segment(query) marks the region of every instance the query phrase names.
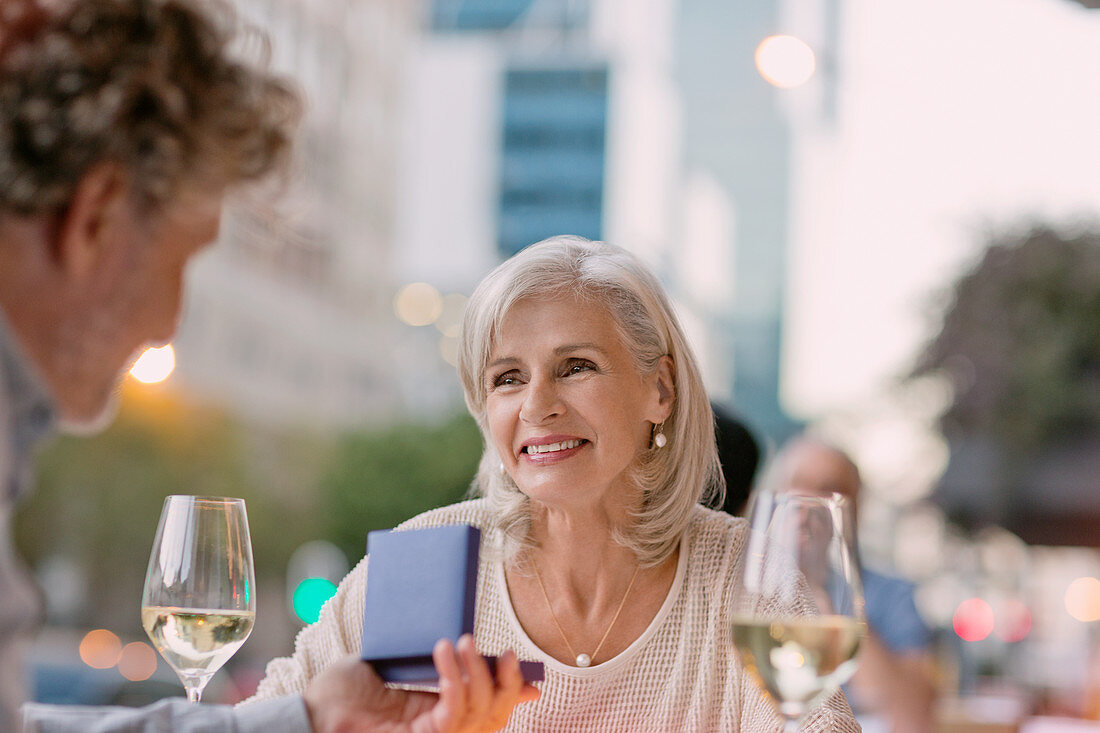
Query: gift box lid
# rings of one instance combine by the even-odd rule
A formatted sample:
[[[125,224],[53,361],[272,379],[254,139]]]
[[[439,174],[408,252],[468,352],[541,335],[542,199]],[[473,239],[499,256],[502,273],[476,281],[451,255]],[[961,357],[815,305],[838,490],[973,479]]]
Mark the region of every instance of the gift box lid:
[[[447,638],[454,642],[464,633],[473,633],[480,530],[466,524],[402,531],[371,531],[368,536],[369,567],[367,581],[363,627],[362,659],[372,661],[427,659],[430,666],[432,649],[439,639]]]

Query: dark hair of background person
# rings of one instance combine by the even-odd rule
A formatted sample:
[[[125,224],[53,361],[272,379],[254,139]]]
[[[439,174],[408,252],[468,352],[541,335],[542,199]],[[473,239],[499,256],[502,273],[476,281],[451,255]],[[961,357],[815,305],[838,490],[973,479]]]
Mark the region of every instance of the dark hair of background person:
[[[216,188],[258,179],[284,166],[291,150],[291,136],[302,111],[298,94],[280,77],[260,71],[227,51],[236,31],[234,12],[221,0],[80,0],[47,6],[35,0],[0,0],[0,213],[35,215],[62,210],[70,201],[77,184],[92,166],[106,161],[128,169],[136,201],[154,211],[185,187]]]
[[[733,515],[740,515],[749,497],[760,461],[761,452],[759,444],[746,425],[721,406],[712,403],[715,419],[715,432],[719,459],[726,484],[726,491],[723,504],[712,507]]]

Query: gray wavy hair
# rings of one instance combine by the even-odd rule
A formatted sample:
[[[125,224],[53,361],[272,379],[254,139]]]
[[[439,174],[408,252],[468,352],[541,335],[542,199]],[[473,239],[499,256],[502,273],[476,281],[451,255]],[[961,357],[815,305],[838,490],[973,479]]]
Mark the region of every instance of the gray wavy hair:
[[[299,97],[284,79],[233,58],[228,49],[233,37],[234,16],[229,6],[217,0],[52,0],[47,8],[44,0],[3,0],[4,12],[0,14],[0,211],[26,215],[48,212],[66,206],[85,172],[95,164],[109,160],[127,167],[138,202],[154,208],[170,199],[182,184],[222,186],[260,178],[285,164],[301,109]]]
[[[529,500],[503,471],[488,430],[486,409],[487,391],[485,371],[501,326],[510,309],[521,300],[575,297],[605,307],[613,318],[625,346],[640,373],[651,375],[664,355],[672,358],[675,391],[671,414],[662,427],[669,440],[665,448],[644,450],[631,470],[641,498],[630,526],[616,535],[616,541],[633,550],[642,566],[655,566],[672,555],[688,525],[696,503],[721,493],[724,487],[717,457],[712,413],[695,358],[658,279],[633,255],[618,246],[562,235],[534,244],[501,264],[480,282],[466,305],[461,333],[458,366],[468,408],[482,431],[485,447],[472,490],[486,497],[506,538],[506,553],[511,557],[531,546]]]

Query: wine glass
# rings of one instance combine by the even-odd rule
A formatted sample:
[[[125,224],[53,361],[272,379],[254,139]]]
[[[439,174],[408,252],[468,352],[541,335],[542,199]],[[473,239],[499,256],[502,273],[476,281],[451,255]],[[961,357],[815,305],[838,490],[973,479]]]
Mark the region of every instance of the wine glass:
[[[142,599],[142,625],[160,654],[177,673],[191,702],[198,702],[204,688],[216,671],[240,648],[251,632],[255,616],[255,585],[252,553],[244,499],[176,495],[165,499],[150,558]]]
[[[761,491],[755,495],[749,514],[750,527],[735,574],[733,641],[746,669],[785,720],[785,731],[795,732],[810,710],[850,678],[856,669],[855,656],[865,629],[863,594],[856,553],[850,501],[839,494],[823,497]]]

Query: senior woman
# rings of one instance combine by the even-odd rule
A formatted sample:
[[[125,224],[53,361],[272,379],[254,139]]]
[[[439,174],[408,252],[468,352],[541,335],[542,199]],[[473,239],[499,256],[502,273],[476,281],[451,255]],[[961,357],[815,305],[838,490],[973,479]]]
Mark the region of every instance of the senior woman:
[[[711,411],[694,357],[657,279],[632,255],[618,247],[571,237],[556,237],[531,246],[499,266],[480,283],[466,306],[458,365],[468,407],[482,430],[485,446],[474,488],[480,498],[424,513],[401,526],[407,528],[467,523],[483,530],[474,635],[482,653],[497,654],[508,648],[547,665],[540,700],[516,707],[507,725],[515,731],[773,731],[783,724],[739,664],[730,640],[731,573],[746,532],[744,521],[699,506],[700,499],[720,486]],[[345,579],[316,624],[300,632],[293,657],[272,661],[256,698],[267,698],[298,691],[325,667],[359,647],[368,564],[365,558]],[[858,731],[844,698],[837,694],[805,722],[806,731]]]

